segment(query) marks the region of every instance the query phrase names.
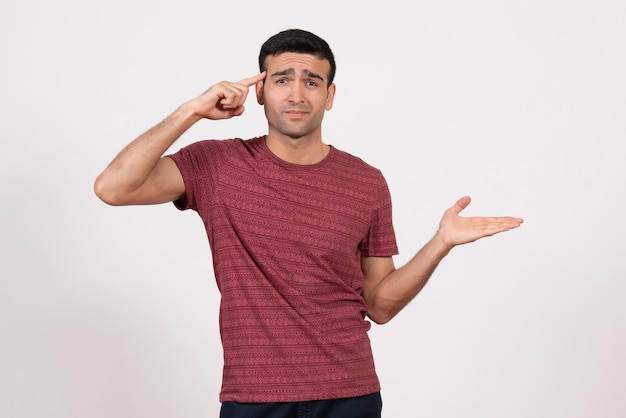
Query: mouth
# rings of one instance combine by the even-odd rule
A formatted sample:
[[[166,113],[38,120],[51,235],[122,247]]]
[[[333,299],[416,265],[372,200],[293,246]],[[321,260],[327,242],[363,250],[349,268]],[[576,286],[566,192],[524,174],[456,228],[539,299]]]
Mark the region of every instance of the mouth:
[[[300,117],[305,115],[308,114],[308,111],[301,109],[291,109],[284,111],[284,113],[289,116],[296,117]]]

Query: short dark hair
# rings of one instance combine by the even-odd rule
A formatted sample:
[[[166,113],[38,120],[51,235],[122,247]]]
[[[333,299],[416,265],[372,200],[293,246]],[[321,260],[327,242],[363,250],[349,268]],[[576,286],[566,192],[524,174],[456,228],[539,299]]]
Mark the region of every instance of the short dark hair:
[[[336,66],[333,52],[327,42],[318,36],[310,32],[300,29],[287,29],[272,36],[262,45],[259,55],[259,68],[261,72],[265,71],[265,63],[267,56],[274,56],[288,52],[308,54],[314,55],[319,58],[328,60],[330,64],[330,70],[328,76],[328,87],[332,84],[335,74]]]

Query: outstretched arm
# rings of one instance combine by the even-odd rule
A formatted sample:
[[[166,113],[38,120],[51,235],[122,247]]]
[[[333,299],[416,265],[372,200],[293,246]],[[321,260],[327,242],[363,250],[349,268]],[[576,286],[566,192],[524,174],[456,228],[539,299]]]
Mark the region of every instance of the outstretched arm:
[[[460,212],[468,206],[471,200],[468,195],[458,200],[453,206],[446,210],[440,222],[438,231],[432,239],[405,265],[396,269],[391,257],[362,257],[362,268],[365,279],[363,291],[363,295],[368,307],[368,316],[376,323],[385,323],[389,321],[415,297],[427,282],[443,258],[456,246],[472,242],[485,237],[519,227],[524,219],[512,217],[472,217],[466,218],[459,216]]]
[[[244,111],[244,104],[250,87],[265,79],[265,72],[235,83],[224,81],[213,86],[196,98],[183,104],[173,113],[164,120],[140,136],[123,149],[95,181],[94,190],[97,196],[106,203],[113,205],[126,205],[163,203],[178,199],[185,191],[183,179],[175,163],[169,158],[162,156],[173,143],[196,122],[204,118],[214,120],[225,119],[241,115]]]

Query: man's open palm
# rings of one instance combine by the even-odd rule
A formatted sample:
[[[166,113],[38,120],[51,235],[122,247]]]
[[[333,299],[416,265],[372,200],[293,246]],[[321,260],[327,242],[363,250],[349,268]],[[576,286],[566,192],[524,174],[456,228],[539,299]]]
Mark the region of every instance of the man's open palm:
[[[446,210],[439,226],[439,232],[446,243],[452,246],[464,244],[472,242],[484,237],[489,236],[512,229],[519,227],[523,223],[523,219],[508,216],[504,217],[470,217],[466,218],[458,215],[470,204],[471,200],[470,196],[464,196],[457,201],[453,206]]]

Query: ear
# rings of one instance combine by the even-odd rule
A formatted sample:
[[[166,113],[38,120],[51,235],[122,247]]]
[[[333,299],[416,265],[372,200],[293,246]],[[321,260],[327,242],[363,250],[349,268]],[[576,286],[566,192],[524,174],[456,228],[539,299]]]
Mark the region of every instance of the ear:
[[[336,91],[336,86],[333,82],[328,88],[325,109],[328,111],[332,109],[334,99]]]
[[[255,89],[256,93],[257,101],[260,105],[264,105],[263,93],[264,91],[264,84],[265,80],[260,80],[262,81],[258,81],[255,85]]]

